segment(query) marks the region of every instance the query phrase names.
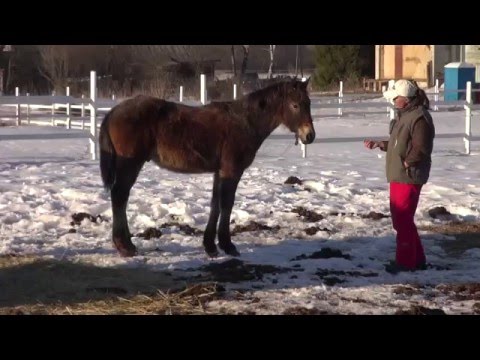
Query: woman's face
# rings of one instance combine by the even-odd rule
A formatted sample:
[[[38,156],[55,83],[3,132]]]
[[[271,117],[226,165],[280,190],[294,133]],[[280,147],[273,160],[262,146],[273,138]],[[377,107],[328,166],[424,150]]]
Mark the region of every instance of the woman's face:
[[[395,108],[399,109],[403,109],[409,103],[409,99],[407,97],[399,96],[394,99],[393,100]]]

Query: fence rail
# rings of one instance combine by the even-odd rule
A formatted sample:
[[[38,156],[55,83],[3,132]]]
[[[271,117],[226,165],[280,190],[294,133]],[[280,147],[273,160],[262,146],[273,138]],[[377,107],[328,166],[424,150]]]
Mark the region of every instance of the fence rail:
[[[53,94],[49,96],[21,96],[18,87],[16,91],[16,96],[0,96],[0,106],[15,107],[15,113],[14,117],[3,117],[16,120],[17,125],[21,125],[25,120],[29,124],[64,126],[68,129],[76,129],[89,130],[89,134],[84,134],[83,136],[89,138],[92,159],[96,160],[98,156],[97,142],[97,135],[101,122],[96,118],[102,113],[108,112],[118,101],[114,96],[110,99],[97,99],[96,88],[96,71],[90,71],[90,94],[88,98],[84,97],[78,98],[70,96],[69,88],[66,89],[66,95],[62,96]],[[393,105],[385,101],[377,101],[358,99],[348,99],[343,92],[343,82],[340,82],[339,91],[336,97],[332,98],[327,102],[320,100],[312,101],[311,106],[312,116],[316,119],[324,117],[342,117],[352,114],[342,111],[346,109],[359,109],[364,110],[369,109],[368,114],[385,113],[391,120],[395,115]],[[471,82],[466,83],[468,88],[451,92],[466,93],[465,100],[455,101],[449,101],[439,100],[446,91],[441,91],[437,80],[435,85],[434,92],[427,92],[427,95],[433,96],[434,100],[430,102],[433,111],[440,111],[439,107],[458,107],[465,112],[465,131],[463,138],[465,145],[465,153],[470,154],[471,141],[478,141],[479,137],[473,137],[471,130],[471,119],[474,111],[480,110],[480,104],[473,104],[473,94],[480,91],[480,89],[473,89]],[[206,87],[205,75],[201,75],[200,104],[208,103]],[[0,135],[0,140],[32,139],[32,135]],[[326,115],[321,112],[330,109],[337,109],[336,113]],[[237,87],[234,83],[232,91],[235,100],[237,96]],[[179,101],[183,102],[183,87],[180,87],[180,94]],[[302,145],[302,155],[306,157],[306,146]],[[459,137],[463,134],[451,134],[455,137]],[[71,137],[82,137],[80,134]],[[272,135],[272,138],[280,138],[277,136]],[[382,90],[386,90],[385,85]]]

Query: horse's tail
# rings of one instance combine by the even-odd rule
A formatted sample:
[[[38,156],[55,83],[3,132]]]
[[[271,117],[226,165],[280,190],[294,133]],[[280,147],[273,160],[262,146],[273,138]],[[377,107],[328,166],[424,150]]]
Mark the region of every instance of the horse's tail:
[[[108,121],[112,111],[109,111],[105,116],[104,120],[102,121],[99,133],[100,157],[100,165],[101,175],[104,186],[106,190],[111,190],[114,184],[115,180],[115,176],[116,154],[108,129]]]

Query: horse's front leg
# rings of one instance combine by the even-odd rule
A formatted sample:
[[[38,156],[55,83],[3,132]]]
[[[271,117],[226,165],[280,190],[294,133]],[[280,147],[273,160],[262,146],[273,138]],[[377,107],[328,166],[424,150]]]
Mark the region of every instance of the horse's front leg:
[[[219,173],[215,171],[214,177],[212,193],[210,213],[208,223],[205,230],[204,235],[203,244],[206,254],[211,257],[216,257],[218,254],[217,246],[215,244],[215,239],[217,231],[217,225],[220,213],[220,208],[219,183],[220,185],[219,177]]]
[[[220,202],[220,220],[218,229],[219,247],[227,254],[233,256],[241,256],[231,241],[230,226],[230,219],[236,193],[237,187],[241,177],[241,175],[236,177],[220,178],[219,184]]]
[[[135,182],[144,162],[143,160],[118,157],[115,165],[116,169],[115,182],[111,190],[111,198],[113,221],[112,237],[114,245],[122,256],[127,257],[136,255],[137,251],[131,240],[131,234],[128,225],[126,212],[130,191]]]

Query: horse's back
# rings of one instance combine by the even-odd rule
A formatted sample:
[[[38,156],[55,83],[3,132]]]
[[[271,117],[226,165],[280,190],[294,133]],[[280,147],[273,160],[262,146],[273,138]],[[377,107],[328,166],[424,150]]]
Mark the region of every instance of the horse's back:
[[[111,112],[112,122],[124,124],[133,123],[144,125],[154,119],[157,119],[159,115],[165,116],[169,112],[175,111],[176,104],[156,97],[144,95],[138,95],[136,96],[125,100],[114,107]]]
[[[159,119],[167,119],[170,112],[175,111],[175,104],[162,99],[144,95],[138,95],[138,96],[125,100],[114,107],[108,115],[108,121],[107,128],[116,152],[121,156],[130,158],[135,157],[148,157],[155,143],[155,138],[154,134],[155,124]]]
[[[246,153],[253,153],[257,149],[252,148],[250,133],[242,116],[235,114],[231,107],[231,103],[216,103],[203,106],[190,106],[175,103],[149,96],[142,95],[124,101],[113,108],[109,116],[108,123],[109,132],[115,149],[118,155],[130,158],[136,157],[145,160],[153,160],[160,166],[174,171],[187,172],[208,172],[215,171],[220,165],[222,151],[227,147],[231,153],[234,148],[233,157],[250,158]]]

